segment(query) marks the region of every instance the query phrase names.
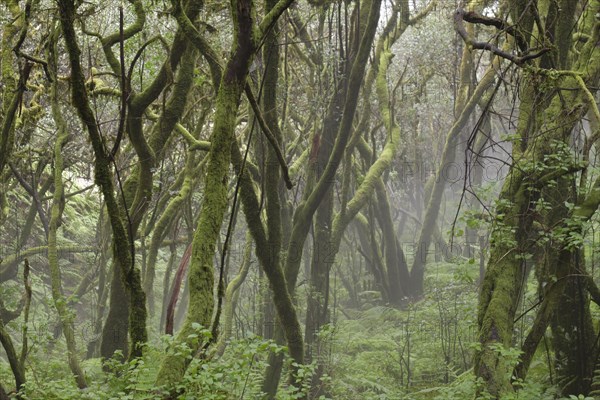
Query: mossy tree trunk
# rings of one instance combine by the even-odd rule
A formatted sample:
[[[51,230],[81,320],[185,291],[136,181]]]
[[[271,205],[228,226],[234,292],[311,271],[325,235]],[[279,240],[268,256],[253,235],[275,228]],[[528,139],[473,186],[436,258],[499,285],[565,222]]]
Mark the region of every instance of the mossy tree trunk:
[[[537,62],[540,67],[533,67],[527,72],[526,85],[522,88],[516,139],[513,144],[513,163],[502,189],[496,212],[498,216],[493,227],[489,262],[480,293],[478,322],[481,347],[475,358],[475,374],[484,380],[483,390],[498,398],[513,391],[511,384],[512,369],[501,349],[513,346],[513,333],[515,314],[526,278],[526,265],[532,254],[546,252],[536,270],[544,300],[531,332],[527,336],[524,346],[526,365],[517,367],[517,375],[522,378],[540,339],[549,324],[555,332],[555,363],[561,367],[560,379],[566,394],[589,391],[592,367],[596,361],[597,351],[592,351],[593,336],[589,314],[586,275],[577,241],[582,222],[593,215],[599,203],[595,183],[591,192],[581,199],[576,198],[574,172],[581,168],[572,157],[569,146],[573,130],[590,106],[600,115],[588,87],[596,87],[600,76],[600,58],[595,50],[599,26],[595,16],[599,2],[593,1],[583,10],[579,30],[590,36],[580,47],[571,71],[549,70],[548,65],[564,65],[551,53]],[[562,334],[567,328],[572,333],[574,323],[581,331],[568,337]],[[565,18],[572,23],[572,16],[566,14]],[[552,13],[552,7],[545,9]]]
[[[19,78],[15,68],[15,63],[13,49],[14,44],[13,42],[20,30],[24,29],[25,19],[23,12],[19,5],[18,1],[12,0],[4,0],[3,2],[10,12],[11,16],[10,20],[3,26],[2,35],[2,40],[0,48],[0,59],[2,67],[0,74],[3,83],[2,96],[3,100],[2,109],[2,114],[0,118],[0,176],[8,162],[14,142],[14,123],[22,91],[19,87]],[[4,197],[4,190],[3,192],[0,196]],[[32,69],[30,64],[28,70]],[[1,217],[3,210],[0,210]]]
[[[122,89],[127,92],[127,132],[138,158],[138,162],[131,175],[124,183],[124,204],[120,207],[128,209],[128,231],[133,238],[137,237],[139,228],[149,206],[153,190],[154,170],[158,163],[164,156],[163,150],[185,108],[188,93],[192,85],[193,70],[195,59],[195,52],[180,28],[176,33],[168,57],[157,74],[148,86],[138,93],[134,92],[130,86],[130,82],[123,81]],[[113,273],[114,295],[111,290],[110,308],[103,334],[103,356],[109,357],[114,349],[127,346],[125,341],[126,335],[123,330],[118,328],[122,323],[123,308],[128,309],[135,314],[140,314],[146,306],[145,294],[136,277],[134,286],[139,288],[127,294],[119,282],[123,269],[120,263],[115,262]],[[157,121],[153,126],[149,134],[145,134],[143,126],[144,114],[153,103],[167,87],[172,74],[181,65],[177,73],[174,88]],[[106,58],[114,71],[119,77],[124,69],[112,50],[112,46],[120,42],[120,31],[100,38]],[[125,40],[140,32],[145,22],[145,12],[141,0],[131,0],[137,18],[132,25],[124,29],[123,38]],[[201,6],[200,2],[188,2],[185,7],[189,17],[195,19],[199,12]],[[152,281],[154,270],[150,270],[146,275]],[[152,284],[147,282],[146,287]]]
[[[188,345],[194,355],[201,344],[193,335],[196,324],[206,327],[210,325],[213,312],[213,288],[214,284],[213,259],[225,212],[228,206],[227,191],[232,150],[236,146],[235,137],[236,118],[241,95],[246,87],[246,80],[251,63],[260,43],[284,10],[288,7],[291,1],[278,1],[267,13],[259,26],[255,26],[255,16],[254,2],[250,0],[240,0],[231,3],[231,15],[233,20],[234,34],[231,56],[223,72],[219,86],[216,103],[216,110],[204,186],[205,192],[200,211],[200,216],[192,243],[192,251],[188,282],[190,287],[189,305],[185,321],[175,342]],[[183,377],[189,361],[185,356],[172,354],[164,358],[157,377],[157,384],[169,387]]]
[[[493,396],[498,396],[511,390],[510,385],[511,366],[507,360],[500,356],[501,348],[508,348],[512,346],[513,323],[525,277],[525,261],[528,250],[527,241],[528,234],[527,227],[531,225],[531,216],[527,213],[529,201],[534,201],[523,186],[524,177],[517,171],[512,171],[507,177],[500,196],[500,206],[496,211],[503,216],[492,227],[490,255],[480,294],[478,318],[479,330],[479,339],[483,348],[475,354],[475,374],[485,380],[487,391]]]
[[[72,102],[89,134],[95,157],[95,182],[99,186],[105,201],[109,218],[113,232],[114,246],[114,259],[121,267],[121,278],[125,285],[133,306],[128,314],[128,329],[132,344],[128,357],[136,357],[141,355],[142,347],[147,342],[145,296],[142,290],[139,272],[134,266],[133,262],[132,245],[133,238],[129,236],[126,224],[116,198],[110,168],[111,156],[107,150],[101,136],[98,124],[90,105],[85,83],[85,79],[81,65],[81,54],[74,26],[76,7],[72,0],[59,2],[60,19],[71,69]]]

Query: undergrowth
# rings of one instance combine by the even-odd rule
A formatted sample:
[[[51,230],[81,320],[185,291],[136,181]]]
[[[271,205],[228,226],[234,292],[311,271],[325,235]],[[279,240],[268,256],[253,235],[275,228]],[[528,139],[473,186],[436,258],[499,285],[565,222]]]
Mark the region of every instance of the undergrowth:
[[[461,264],[440,263],[429,266],[426,281],[426,297],[400,310],[381,303],[366,303],[357,309],[342,309],[332,315],[332,322],[319,332],[320,352],[314,357],[325,365],[321,380],[324,390],[318,399],[362,400],[391,399],[424,400],[453,400],[474,399],[480,385],[472,373],[472,357],[477,344],[476,323],[477,288],[474,267],[468,263]],[[139,400],[162,398],[167,391],[178,394],[175,398],[217,400],[242,399],[258,399],[262,397],[261,386],[269,354],[286,352],[286,348],[272,341],[253,336],[231,340],[223,356],[211,358],[209,362],[201,357],[192,358],[188,351],[176,346],[169,335],[148,346],[142,359],[122,364],[114,360],[105,365],[111,372],[105,373],[100,359],[85,360],[83,366],[90,387],[83,390],[77,389],[66,362],[60,361],[65,353],[63,342],[43,334],[34,341],[35,345],[30,353],[27,373],[29,379],[21,394],[24,400],[48,399]],[[515,382],[516,392],[504,400],[525,399],[553,399],[560,398],[547,378],[547,366],[542,355],[538,355],[532,364],[527,382]],[[191,359],[185,378],[174,388],[157,388],[154,383],[160,362],[165,352],[181,352]],[[290,385],[283,377],[277,398],[284,400],[303,398],[309,394],[310,384],[315,371],[315,363],[300,368],[298,385]],[[0,362],[0,383],[10,388],[10,370],[6,362]],[[515,365],[518,361],[519,350],[498,348],[499,354]],[[210,333],[198,327],[198,335],[205,341]],[[478,399],[491,398],[483,393]],[[536,293],[533,286],[528,292]]]

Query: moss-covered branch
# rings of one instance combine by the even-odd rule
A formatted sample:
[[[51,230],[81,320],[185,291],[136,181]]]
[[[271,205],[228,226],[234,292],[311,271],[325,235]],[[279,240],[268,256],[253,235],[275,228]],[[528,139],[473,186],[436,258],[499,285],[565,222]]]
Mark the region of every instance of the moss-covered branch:
[[[217,53],[203,36],[196,28],[181,5],[181,0],[170,0],[173,7],[172,14],[177,21],[180,28],[191,42],[207,60],[212,78],[215,91],[218,91],[220,84],[223,67],[221,65],[221,60]]]
[[[222,332],[217,342],[215,351],[217,355],[221,355],[224,353],[227,341],[231,337],[234,310],[239,294],[239,289],[247,277],[251,264],[252,238],[251,234],[248,232],[246,236],[246,241],[240,268],[236,276],[231,280],[226,289],[224,301],[223,320],[223,327]]]
[[[0,263],[0,282],[15,278],[18,271],[18,264],[26,258],[30,258],[33,256],[40,254],[46,254],[48,250],[48,246],[41,246],[31,247],[3,258]],[[96,249],[92,247],[82,246],[59,245],[57,249],[61,255],[72,253],[79,253],[94,252]]]
[[[118,30],[107,36],[101,38],[101,44],[107,60],[113,71],[117,76],[121,76],[121,72],[122,68],[121,64],[115,55],[112,49],[113,46],[121,41],[121,38],[124,41],[129,39],[141,31],[145,25],[146,19],[146,14],[141,0],[129,0],[129,2],[133,7],[137,19],[129,26],[124,28],[122,33]]]
[[[185,321],[177,337],[177,343],[186,344],[194,355],[201,344],[191,336],[196,324],[206,327],[210,326],[214,306],[213,290],[214,282],[213,259],[225,212],[228,206],[227,187],[231,154],[231,149],[235,142],[234,132],[240,97],[244,87],[251,60],[257,49],[253,33],[253,2],[249,0],[240,0],[231,8],[235,26],[235,33],[231,56],[222,78],[217,97],[217,103],[204,187],[205,195],[201,205],[200,214],[192,244],[192,253],[188,280],[190,289],[189,306]],[[160,368],[157,378],[157,384],[169,387],[181,379],[190,360],[182,356],[171,354],[165,358]]]

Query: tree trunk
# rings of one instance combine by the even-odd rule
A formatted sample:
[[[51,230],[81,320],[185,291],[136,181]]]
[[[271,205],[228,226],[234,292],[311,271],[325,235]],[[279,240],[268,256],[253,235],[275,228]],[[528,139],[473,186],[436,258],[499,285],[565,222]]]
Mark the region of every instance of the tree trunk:
[[[105,148],[95,116],[90,106],[80,61],[80,51],[77,41],[77,37],[73,25],[75,17],[75,5],[73,1],[60,1],[59,6],[61,23],[71,67],[72,101],[88,131],[92,144],[95,156],[95,182],[100,188],[105,200],[109,217],[113,231],[115,267],[120,266],[121,276],[131,301],[128,319],[128,327],[132,342],[132,346],[129,353],[129,358],[141,356],[142,346],[147,342],[145,296],[142,290],[139,272],[133,265],[133,239],[129,236],[115,195],[110,168],[110,156]]]
[[[196,324],[206,327],[210,325],[213,309],[213,259],[217,242],[227,205],[227,186],[232,152],[236,146],[235,137],[236,118],[241,94],[246,86],[246,80],[250,65],[265,32],[269,31],[280,15],[289,5],[291,1],[280,0],[262,20],[258,36],[254,24],[254,6],[252,0],[239,0],[232,4],[231,10],[234,22],[234,41],[232,45],[232,54],[223,73],[219,87],[215,117],[205,181],[205,194],[201,207],[200,216],[192,245],[192,255],[189,274],[190,294],[189,306],[185,322],[177,337],[177,342],[188,345],[194,355],[199,347],[198,341],[190,337]],[[157,384],[170,386],[178,381],[183,375],[189,361],[183,357],[169,354],[162,363],[157,379]],[[294,343],[289,337],[287,342]],[[272,287],[276,291],[280,287]],[[291,344],[290,352],[294,351]],[[268,253],[263,254],[268,257]]]
[[[595,360],[581,359],[584,352],[590,353],[591,337],[588,301],[578,277],[585,274],[577,243],[572,241],[582,222],[593,215],[600,201],[595,183],[592,191],[567,214],[566,200],[574,197],[573,172],[578,169],[569,147],[572,131],[591,105],[598,117],[597,106],[586,85],[596,87],[600,70],[600,57],[594,49],[599,32],[595,28],[592,37],[581,47],[574,71],[558,72],[560,78],[553,80],[544,69],[537,70],[527,77],[527,85],[522,89],[516,140],[513,145],[514,162],[505,181],[497,208],[498,217],[493,228],[488,266],[481,289],[478,318],[481,347],[475,358],[475,374],[485,382],[484,389],[496,398],[513,390],[510,384],[511,370],[497,345],[511,347],[515,312],[526,276],[526,260],[536,249],[537,242],[551,240],[545,267],[537,270],[543,286],[548,287],[546,295],[550,296],[551,287],[561,283],[564,291],[559,302],[547,302],[541,310],[545,313],[536,319],[535,329],[527,338],[525,356],[530,359],[537,341],[545,330],[545,324],[549,323],[560,337],[566,328],[572,333],[575,322],[581,331],[568,336],[572,342],[566,336],[556,339],[556,363],[564,369],[563,384],[566,391],[588,390],[590,373]],[[590,28],[596,26],[594,15],[598,2],[594,2],[582,17],[582,26]],[[566,231],[563,238],[544,235],[546,223],[558,223]],[[548,84],[552,89],[539,89]],[[533,232],[541,233],[536,237]]]
[[[424,272],[430,245],[446,184],[446,173],[454,161],[455,157],[457,141],[462,131],[476,107],[493,83],[495,79],[497,63],[494,63],[494,67],[489,68],[464,106],[459,108],[460,112],[454,124],[447,135],[440,163],[436,170],[432,191],[428,200],[421,228],[415,245],[416,249],[411,271],[411,297],[418,298],[423,295]]]

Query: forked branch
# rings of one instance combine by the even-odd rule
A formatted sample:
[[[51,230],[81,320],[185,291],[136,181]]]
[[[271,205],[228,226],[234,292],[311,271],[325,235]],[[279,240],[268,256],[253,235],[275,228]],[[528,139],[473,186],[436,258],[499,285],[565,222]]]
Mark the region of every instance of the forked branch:
[[[532,53],[530,49],[525,49],[523,55],[519,56],[510,53],[501,49],[489,42],[476,41],[475,39],[469,36],[464,26],[464,21],[498,27],[499,28],[514,36],[520,48],[524,45],[521,38],[513,27],[508,27],[503,21],[496,19],[482,16],[473,12],[467,12],[459,8],[454,15],[454,19],[455,29],[464,41],[466,43],[474,49],[487,50],[498,56],[506,59],[520,66],[533,59],[540,57],[551,50],[550,48],[542,48]]]

